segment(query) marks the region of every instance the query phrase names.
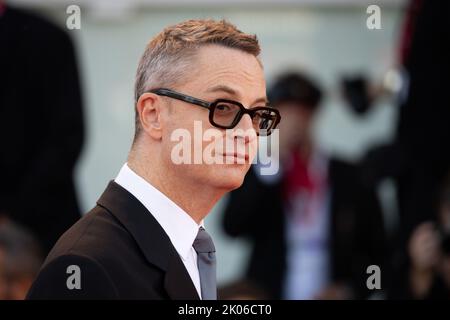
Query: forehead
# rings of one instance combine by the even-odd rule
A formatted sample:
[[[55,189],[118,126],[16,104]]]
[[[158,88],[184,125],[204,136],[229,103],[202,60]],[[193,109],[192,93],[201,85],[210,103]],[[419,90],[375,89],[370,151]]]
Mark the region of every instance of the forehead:
[[[258,96],[265,95],[266,88],[263,69],[260,63],[256,57],[240,50],[225,47],[218,45],[208,45],[199,49],[192,67],[195,68],[193,76],[187,85],[192,89],[198,92],[207,92],[209,88],[224,86],[231,87],[240,95],[244,98],[247,96]]]

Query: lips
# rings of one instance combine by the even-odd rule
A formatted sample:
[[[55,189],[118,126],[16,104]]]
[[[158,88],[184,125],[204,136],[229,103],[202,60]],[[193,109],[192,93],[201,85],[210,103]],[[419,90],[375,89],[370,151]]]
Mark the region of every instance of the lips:
[[[249,160],[249,155],[247,154],[242,154],[238,153],[234,152],[236,153],[227,153],[221,154],[225,157],[233,157],[237,159],[241,159],[247,161]]]

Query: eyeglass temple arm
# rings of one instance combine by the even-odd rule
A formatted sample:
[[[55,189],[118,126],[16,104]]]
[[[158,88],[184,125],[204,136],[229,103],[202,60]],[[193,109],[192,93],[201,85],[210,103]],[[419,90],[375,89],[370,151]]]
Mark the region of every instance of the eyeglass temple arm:
[[[169,89],[165,89],[164,88],[160,89],[157,89],[149,91],[150,92],[160,95],[170,97],[179,100],[194,104],[209,109],[211,105],[211,103],[205,101],[200,99],[194,98],[194,97],[178,93]]]

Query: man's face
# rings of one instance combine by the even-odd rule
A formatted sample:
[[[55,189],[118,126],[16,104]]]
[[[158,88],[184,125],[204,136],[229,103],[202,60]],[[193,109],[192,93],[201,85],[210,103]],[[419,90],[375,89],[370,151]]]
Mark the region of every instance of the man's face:
[[[223,129],[214,128],[208,120],[209,110],[205,108],[170,98],[168,112],[161,115],[166,118],[163,128],[162,147],[165,159],[169,159],[169,166],[181,176],[200,185],[222,189],[231,190],[240,186],[257,151],[257,138],[249,115],[244,115],[236,127],[227,132]],[[220,99],[233,100],[239,102],[247,108],[265,105],[266,89],[262,67],[254,56],[238,50],[215,45],[211,45],[200,48],[196,60],[192,65],[193,74],[187,82],[170,89],[210,102]],[[215,162],[207,164],[201,155],[201,163],[183,164],[175,164],[172,160],[174,147],[181,142],[171,139],[172,134],[178,129],[184,129],[190,132],[191,158],[194,163],[194,153],[200,154],[205,151],[214,156],[216,160],[222,159],[223,164]],[[202,136],[206,130],[215,132],[214,138],[209,141],[203,141]],[[222,139],[221,148],[216,147],[217,136]],[[197,135],[200,127],[202,128],[201,135]],[[243,131],[247,133],[245,136],[237,131]],[[234,145],[234,150],[226,147]]]

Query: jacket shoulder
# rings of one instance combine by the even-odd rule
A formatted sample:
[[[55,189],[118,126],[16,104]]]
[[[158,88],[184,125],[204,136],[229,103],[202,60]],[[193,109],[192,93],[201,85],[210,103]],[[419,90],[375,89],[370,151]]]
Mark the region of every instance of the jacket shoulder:
[[[111,273],[112,270],[121,270],[120,266],[123,262],[124,257],[136,254],[131,236],[125,228],[119,223],[115,217],[102,207],[96,206],[62,235],[48,255],[28,294],[27,299],[114,299],[119,298],[116,275]]]
[[[103,267],[94,260],[90,258],[78,255],[61,255],[50,262],[41,270],[34,282],[27,295],[27,299],[32,300],[63,299],[118,299],[119,297],[117,290]]]
[[[64,256],[83,256],[97,261],[99,264],[108,265],[115,262],[119,262],[120,257],[135,252],[136,246],[131,235],[121,223],[110,213],[105,209],[97,205],[62,235],[50,252],[44,264],[44,267],[59,257]]]

